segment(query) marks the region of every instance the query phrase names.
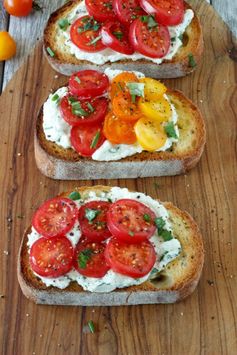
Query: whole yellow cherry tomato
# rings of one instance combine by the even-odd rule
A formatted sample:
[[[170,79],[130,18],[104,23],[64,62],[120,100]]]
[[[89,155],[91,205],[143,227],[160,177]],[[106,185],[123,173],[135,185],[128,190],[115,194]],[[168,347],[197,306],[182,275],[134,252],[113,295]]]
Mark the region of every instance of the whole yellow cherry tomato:
[[[167,137],[161,124],[156,120],[144,117],[141,117],[136,123],[134,127],[134,128],[138,143],[142,146],[142,148],[148,151],[155,151],[162,147],[165,144]]]
[[[167,90],[166,86],[164,84],[157,80],[150,78],[142,78],[138,81],[145,84],[144,89],[144,94],[145,100],[150,101],[155,101],[157,100],[164,95]]]
[[[149,101],[145,100],[142,98],[139,99],[138,105],[141,111],[146,117],[157,120],[157,121],[162,122],[168,121],[171,117],[172,113],[171,107],[169,103],[165,98],[161,97],[155,101]]]
[[[9,33],[5,31],[0,31],[0,61],[2,61],[7,60],[13,57],[16,53],[16,43]]]

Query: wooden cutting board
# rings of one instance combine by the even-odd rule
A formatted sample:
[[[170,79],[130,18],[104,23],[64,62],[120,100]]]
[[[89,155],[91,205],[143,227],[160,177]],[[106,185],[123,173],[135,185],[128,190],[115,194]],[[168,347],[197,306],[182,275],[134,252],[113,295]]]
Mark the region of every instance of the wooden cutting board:
[[[201,64],[193,75],[184,78],[165,81],[171,88],[180,89],[199,106],[205,118],[207,126],[207,145],[200,163],[186,176],[107,181],[109,185],[125,186],[174,203],[191,214],[200,226],[204,239],[206,254],[202,278],[194,294],[183,302],[173,305],[152,305],[121,307],[80,307],[38,306],[27,300],[22,294],[17,282],[16,271],[16,263],[19,244],[25,228],[30,224],[33,211],[42,201],[74,186],[82,186],[86,182],[79,181],[75,182],[55,181],[46,178],[40,174],[35,165],[33,143],[34,122],[37,111],[52,89],[64,83],[66,78],[58,75],[50,68],[43,57],[41,45],[36,48],[8,85],[0,100],[1,138],[1,164],[0,175],[1,197],[1,222],[0,255],[1,265],[0,288],[0,307],[1,311],[0,340],[2,354],[18,354],[22,355],[35,354],[99,354],[104,355],[123,354],[237,354],[237,263],[236,210],[237,206],[236,181],[237,176],[235,146],[236,110],[236,50],[229,30],[210,6],[203,1],[192,1],[204,28],[205,52]],[[86,333],[84,326],[92,319],[96,328],[96,334]],[[90,181],[86,185],[92,185],[98,182]],[[102,184],[106,181],[97,181]]]

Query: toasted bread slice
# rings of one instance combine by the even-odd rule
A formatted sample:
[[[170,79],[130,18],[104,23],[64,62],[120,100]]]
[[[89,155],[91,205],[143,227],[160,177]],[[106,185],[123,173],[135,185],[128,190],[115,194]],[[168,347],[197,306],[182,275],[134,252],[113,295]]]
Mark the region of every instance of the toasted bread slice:
[[[48,287],[38,278],[33,273],[29,264],[29,256],[27,244],[27,234],[31,232],[29,227],[24,235],[19,252],[17,273],[19,282],[23,293],[28,298],[39,304],[96,306],[105,305],[109,306],[116,305],[146,304],[159,303],[173,303],[182,300],[193,292],[200,278],[204,260],[204,253],[202,237],[197,225],[188,213],[180,210],[171,203],[164,203],[169,213],[174,236],[180,241],[182,248],[181,254],[176,259],[169,263],[163,271],[159,273],[155,279],[149,280],[140,285],[132,286],[107,293],[95,293],[84,291],[81,286],[75,282],[71,282],[67,288],[62,290],[52,286]],[[76,188],[74,191],[79,191],[83,199],[87,196],[89,192],[93,190],[99,196],[102,191],[110,191],[110,187],[102,186]],[[68,196],[70,192],[60,194],[63,196]]]
[[[54,179],[74,180],[81,179],[95,179],[130,178],[175,175],[183,173],[187,171],[196,165],[200,158],[204,148],[206,137],[205,125],[201,114],[197,107],[179,91],[172,91],[168,90],[167,94],[174,105],[178,114],[178,124],[180,136],[179,140],[169,150],[162,152],[144,152],[116,161],[103,162],[82,157],[72,149],[65,149],[52,142],[47,140],[44,133],[42,124],[43,120],[43,110],[41,109],[37,118],[35,136],[35,156],[37,165],[40,171],[45,175]]]
[[[80,60],[70,53],[69,47],[65,45],[65,39],[62,33],[59,29],[58,24],[59,20],[66,17],[78,4],[82,0],[68,1],[65,5],[53,13],[51,15],[44,31],[44,51],[47,58],[52,67],[57,71],[65,75],[70,75],[78,70],[93,69],[103,71],[109,66],[113,69],[132,70],[142,71],[147,76],[157,78],[173,78],[185,76],[193,71],[196,67],[195,63],[199,63],[203,50],[203,40],[201,26],[196,14],[186,30],[183,37],[183,45],[179,49],[175,56],[170,60],[165,60],[159,65],[146,59],[141,59],[136,61],[128,60],[122,60],[112,63],[106,63],[102,65],[97,65],[85,60]],[[49,48],[53,51],[54,55],[52,58],[46,49]],[[190,64],[189,55],[192,54],[194,61]],[[186,2],[185,4],[185,8],[191,8]]]

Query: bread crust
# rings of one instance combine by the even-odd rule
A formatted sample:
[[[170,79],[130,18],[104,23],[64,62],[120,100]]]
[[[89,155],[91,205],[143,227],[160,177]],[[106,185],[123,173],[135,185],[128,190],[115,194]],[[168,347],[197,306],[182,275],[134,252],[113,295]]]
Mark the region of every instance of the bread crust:
[[[204,120],[198,108],[187,98],[179,91],[168,90],[167,93],[171,101],[175,106],[179,117],[178,122],[180,137],[178,142],[174,144],[170,150],[162,152],[143,152],[115,161],[104,162],[82,157],[72,149],[65,149],[60,147],[56,144],[47,140],[44,133],[42,124],[43,118],[43,112],[41,108],[36,121],[36,125],[34,141],[36,163],[42,174],[54,179],[75,180],[82,179],[86,180],[91,179],[133,178],[155,176],[170,176],[185,173],[196,165],[202,155],[206,139],[206,132]]]
[[[29,257],[27,245],[27,236],[30,232],[31,226],[25,232],[21,244],[18,256],[17,275],[23,294],[28,298],[39,304],[72,305],[90,306],[111,305],[149,304],[154,303],[172,303],[180,301],[188,296],[193,292],[199,281],[204,261],[204,253],[202,237],[197,225],[190,215],[186,212],[182,211],[169,202],[164,202],[164,206],[168,209],[173,230],[175,237],[179,239],[182,246],[182,252],[177,258],[167,265],[166,269],[160,273],[160,277],[154,280],[147,281],[140,285],[115,290],[108,293],[95,293],[84,291],[81,286],[75,282],[71,282],[67,288],[62,290],[52,286],[46,287],[39,278],[34,275],[29,265]],[[111,187],[101,185],[92,187],[82,187],[74,189],[74,191],[79,191],[83,198],[92,190],[99,194],[105,191],[110,191]],[[61,194],[61,196],[68,196],[70,191]]]
[[[159,65],[148,60],[142,59],[136,61],[128,60],[122,60],[112,63],[106,63],[102,65],[97,65],[85,60],[79,60],[74,56],[60,49],[55,40],[57,32],[57,23],[59,19],[65,17],[81,0],[67,2],[64,6],[52,13],[48,21],[44,31],[44,53],[51,66],[57,71],[65,75],[69,76],[73,73],[79,70],[90,69],[98,70],[103,72],[108,66],[112,69],[133,70],[142,71],[147,76],[158,78],[172,78],[181,77],[191,73],[196,67],[191,66],[189,62],[189,54],[192,54],[196,63],[199,64],[203,51],[203,40],[202,29],[198,18],[195,14],[191,23],[187,28],[184,35],[183,45],[171,60],[165,60]],[[46,49],[47,47],[51,48],[55,54],[53,58],[50,56]],[[185,3],[185,9],[192,8],[189,4]]]

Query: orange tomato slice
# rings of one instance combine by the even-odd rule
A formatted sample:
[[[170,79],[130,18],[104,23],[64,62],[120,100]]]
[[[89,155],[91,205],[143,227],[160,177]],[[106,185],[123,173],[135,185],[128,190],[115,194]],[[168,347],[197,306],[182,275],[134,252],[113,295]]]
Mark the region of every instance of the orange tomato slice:
[[[115,115],[119,118],[125,121],[132,122],[137,121],[142,115],[141,111],[138,106],[138,100],[139,99],[135,98],[135,102],[133,102],[132,98],[129,92],[125,91],[121,92],[119,92],[114,98],[112,102],[112,108]]]
[[[142,147],[144,149],[148,151],[155,151],[162,147],[165,144],[167,137],[163,128],[159,121],[145,117],[141,117],[136,123],[134,127],[135,132],[137,139],[137,140]]]
[[[112,112],[110,112],[106,115],[103,128],[103,132],[106,138],[113,144],[132,144],[136,142],[136,136],[134,130],[134,124],[127,122],[124,121],[115,116]]]
[[[113,78],[109,92],[110,93],[111,101],[117,94],[118,93],[124,91],[126,88],[126,83],[129,82],[137,82],[139,81],[137,77],[134,73],[130,72],[122,72],[115,77]]]

